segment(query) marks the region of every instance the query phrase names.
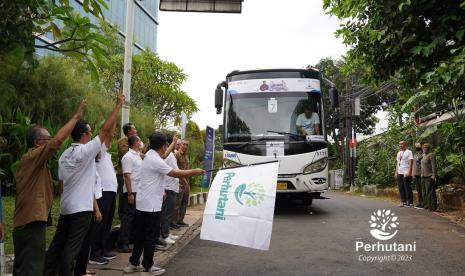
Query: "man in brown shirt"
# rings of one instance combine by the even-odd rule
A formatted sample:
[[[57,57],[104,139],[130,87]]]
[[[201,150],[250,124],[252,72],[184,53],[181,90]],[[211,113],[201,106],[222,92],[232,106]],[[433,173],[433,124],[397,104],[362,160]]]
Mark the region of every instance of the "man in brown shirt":
[[[46,224],[53,200],[51,176],[47,161],[56,153],[61,144],[70,134],[85,108],[86,104],[83,100],[72,118],[68,121],[66,125],[59,130],[55,137],[51,138],[49,132],[44,128],[36,126],[28,130],[26,139],[28,146],[28,150],[22,157],[16,172],[16,198],[15,202],[13,239],[15,252],[14,267],[14,275],[42,275],[44,263],[46,242],[45,237],[45,232]]]
[[[436,182],[437,170],[435,157],[433,153],[431,152],[431,148],[430,144],[426,143],[422,145],[423,153],[423,157],[421,161],[421,173],[423,186],[424,186],[426,191],[425,204],[425,208],[427,208],[431,211],[435,211],[437,207],[436,188]]]
[[[415,150],[414,157],[412,165],[412,173],[413,181],[414,181],[417,192],[418,198],[418,205],[415,206],[416,209],[423,209],[424,207],[424,200],[425,190],[422,184],[421,177],[421,161],[423,157],[423,155],[421,145],[418,141],[416,144],[415,142]]]
[[[183,221],[187,210],[190,191],[190,187],[189,178],[185,177],[179,178],[179,184],[180,188],[177,199],[178,203],[174,210],[173,221],[175,225],[184,227],[189,225]],[[176,156],[178,168],[181,170],[185,170],[189,169],[189,166],[187,156],[189,141],[183,139],[179,148],[175,155]]]

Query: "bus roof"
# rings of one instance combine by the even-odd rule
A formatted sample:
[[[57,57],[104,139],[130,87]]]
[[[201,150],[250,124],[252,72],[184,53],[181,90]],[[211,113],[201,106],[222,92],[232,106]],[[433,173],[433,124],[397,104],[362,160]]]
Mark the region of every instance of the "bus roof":
[[[301,68],[297,69],[298,68],[277,68],[275,69],[259,69],[245,70],[241,71],[239,70],[235,70],[226,75],[227,79],[228,78],[232,76],[243,74],[257,73],[272,72],[299,72],[306,73],[310,72],[315,73],[319,73],[318,69],[313,68],[309,68],[305,69]]]

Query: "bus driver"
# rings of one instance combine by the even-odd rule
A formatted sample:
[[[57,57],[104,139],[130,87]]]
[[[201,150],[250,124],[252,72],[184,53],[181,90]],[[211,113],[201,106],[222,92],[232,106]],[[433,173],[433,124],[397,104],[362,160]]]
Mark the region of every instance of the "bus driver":
[[[312,106],[308,105],[305,108],[304,113],[300,114],[297,118],[296,123],[297,129],[299,134],[304,135],[321,135],[320,130],[320,120],[319,115],[315,112],[313,112]]]

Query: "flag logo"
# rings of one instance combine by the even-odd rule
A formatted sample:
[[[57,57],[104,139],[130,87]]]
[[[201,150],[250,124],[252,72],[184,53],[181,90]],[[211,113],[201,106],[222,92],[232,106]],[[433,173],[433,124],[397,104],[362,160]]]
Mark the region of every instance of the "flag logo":
[[[242,205],[246,205],[250,207],[255,207],[259,205],[264,201],[265,197],[265,190],[261,184],[255,183],[252,183],[248,184],[242,184],[238,185],[234,192],[236,201],[240,204]]]

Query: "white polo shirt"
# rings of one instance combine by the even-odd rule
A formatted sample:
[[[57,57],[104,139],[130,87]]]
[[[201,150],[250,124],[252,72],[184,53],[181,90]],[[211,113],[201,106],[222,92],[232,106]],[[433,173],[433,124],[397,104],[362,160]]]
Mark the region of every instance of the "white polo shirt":
[[[314,125],[316,124],[320,124],[320,119],[317,113],[313,112],[310,118],[307,118],[304,112],[297,117],[296,121],[296,125],[299,127],[303,127],[305,131],[306,131],[308,135],[316,135]]]
[[[61,214],[66,215],[86,211],[93,211],[93,202],[96,179],[96,173],[95,156],[99,153],[102,144],[98,135],[96,137],[86,144],[82,144],[74,143],[62,153],[59,159],[59,179],[63,180],[63,192],[61,196]]]
[[[405,174],[408,172],[409,166],[409,160],[413,160],[413,153],[408,149],[404,150],[406,151],[399,151],[397,154],[397,173],[400,174]]]
[[[141,177],[139,185],[139,192],[136,198],[136,209],[140,211],[149,212],[156,212],[161,211],[164,191],[164,184],[165,176],[173,169],[167,165],[157,152],[151,149],[146,154],[141,167]]]
[[[132,149],[129,149],[129,150],[123,157],[121,161],[123,171],[123,175],[125,173],[130,173],[131,175],[131,184],[132,192],[134,193],[138,193],[139,189],[139,184],[141,176],[141,172],[142,158],[140,157],[140,153],[139,153]],[[125,184],[123,187],[123,192],[127,194],[127,189]]]
[[[179,193],[179,178],[169,177],[171,176],[165,176],[165,190],[169,190]],[[177,160],[173,152],[171,152],[165,160],[165,163],[170,167],[177,170],[179,169],[177,164]]]
[[[96,163],[96,167],[101,179],[101,185],[103,191],[117,192],[117,188],[118,184],[117,182],[116,173],[113,166],[111,155],[108,151],[107,147],[103,144],[101,149],[100,160]]]
[[[101,179],[99,174],[97,170],[96,173],[95,189],[94,194],[96,199],[100,199],[102,196],[102,190]]]

